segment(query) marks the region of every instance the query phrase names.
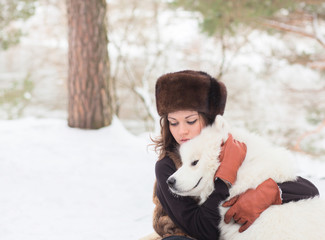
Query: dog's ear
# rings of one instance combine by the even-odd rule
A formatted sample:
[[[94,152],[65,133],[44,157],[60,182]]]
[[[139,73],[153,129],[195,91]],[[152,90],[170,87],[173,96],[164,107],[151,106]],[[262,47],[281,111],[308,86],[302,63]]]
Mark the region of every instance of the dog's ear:
[[[230,128],[227,122],[221,115],[217,115],[216,117],[213,125],[216,130],[222,135],[222,138],[224,142],[228,139],[228,136]]]

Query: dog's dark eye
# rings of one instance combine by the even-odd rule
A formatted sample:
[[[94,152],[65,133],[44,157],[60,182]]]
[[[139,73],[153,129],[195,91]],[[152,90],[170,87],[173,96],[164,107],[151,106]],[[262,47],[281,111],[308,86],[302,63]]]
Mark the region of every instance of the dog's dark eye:
[[[199,160],[196,160],[192,162],[191,165],[193,166],[197,165],[197,164]]]

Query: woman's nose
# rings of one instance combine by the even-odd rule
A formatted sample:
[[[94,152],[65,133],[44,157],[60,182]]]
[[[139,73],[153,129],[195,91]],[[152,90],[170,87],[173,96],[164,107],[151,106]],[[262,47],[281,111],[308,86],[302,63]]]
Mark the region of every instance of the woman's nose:
[[[179,134],[180,133],[182,135],[188,133],[188,127],[184,124],[180,124]]]

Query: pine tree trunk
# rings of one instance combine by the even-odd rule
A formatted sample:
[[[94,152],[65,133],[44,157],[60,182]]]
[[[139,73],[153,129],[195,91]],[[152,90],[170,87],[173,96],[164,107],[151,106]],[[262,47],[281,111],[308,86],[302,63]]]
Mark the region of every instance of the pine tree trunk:
[[[110,93],[109,74],[109,62],[107,45],[108,41],[107,37],[106,20],[106,0],[67,0],[68,25],[69,29],[69,62],[68,85],[69,96],[68,117],[68,125],[72,127],[90,129],[97,129],[110,124],[112,119],[112,110]]]

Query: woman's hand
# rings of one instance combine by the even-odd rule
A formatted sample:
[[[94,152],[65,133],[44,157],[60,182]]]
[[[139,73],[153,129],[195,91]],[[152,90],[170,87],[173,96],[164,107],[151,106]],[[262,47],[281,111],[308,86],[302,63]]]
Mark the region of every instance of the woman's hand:
[[[215,174],[214,179],[219,178],[225,182],[230,182],[228,183],[233,184],[236,180],[237,176],[237,172],[239,168],[244,160],[246,156],[247,148],[245,144],[234,139],[233,138],[231,134],[230,133],[227,140],[221,147],[221,152],[219,156],[220,164],[220,165]]]
[[[225,223],[229,223],[232,218],[233,218],[235,222],[241,225],[239,232],[243,232],[259,217],[262,212],[272,205],[278,205],[282,203],[280,195],[280,191],[278,185],[270,177],[269,179],[260,184],[256,189],[250,189],[243,193],[234,197],[227,201],[221,206],[226,207],[231,207],[226,213],[224,219]]]

